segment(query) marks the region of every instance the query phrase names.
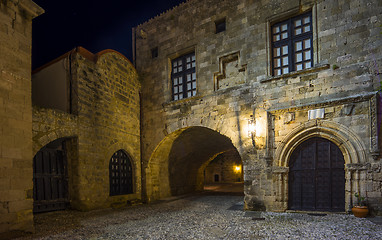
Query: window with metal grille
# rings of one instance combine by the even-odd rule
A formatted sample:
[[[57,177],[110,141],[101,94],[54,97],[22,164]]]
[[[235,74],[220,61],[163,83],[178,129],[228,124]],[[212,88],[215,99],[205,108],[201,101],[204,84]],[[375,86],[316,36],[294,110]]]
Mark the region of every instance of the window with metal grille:
[[[196,65],[195,52],[188,54],[172,60],[172,70],[171,74],[172,84],[172,92],[173,100],[182,100],[180,99],[191,97],[196,95]]]
[[[313,66],[313,51],[312,16],[311,12],[306,13],[272,25],[271,29],[272,35],[272,74],[276,76],[288,73],[293,71],[297,71],[310,68]]]
[[[133,193],[133,175],[132,170],[131,161],[129,157],[123,150],[118,150],[120,151],[115,152],[112,157],[109,164],[109,168],[110,190],[110,196],[128,194]]]

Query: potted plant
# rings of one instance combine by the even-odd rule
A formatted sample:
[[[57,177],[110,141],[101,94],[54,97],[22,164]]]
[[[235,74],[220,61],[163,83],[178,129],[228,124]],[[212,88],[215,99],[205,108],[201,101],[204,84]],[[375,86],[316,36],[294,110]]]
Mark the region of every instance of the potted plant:
[[[357,217],[364,218],[368,215],[369,211],[367,206],[366,205],[365,201],[365,197],[361,196],[360,193],[355,193],[354,195],[357,199],[357,205],[354,205],[352,209],[353,214]]]

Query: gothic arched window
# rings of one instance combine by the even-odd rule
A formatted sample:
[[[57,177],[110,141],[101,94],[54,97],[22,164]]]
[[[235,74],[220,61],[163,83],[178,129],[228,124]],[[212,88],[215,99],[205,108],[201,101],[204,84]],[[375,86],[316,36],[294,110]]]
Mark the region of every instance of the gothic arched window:
[[[109,169],[110,191],[110,196],[128,194],[133,193],[133,177],[131,161],[130,157],[122,150],[117,150],[119,151],[115,152],[111,158],[109,165]]]

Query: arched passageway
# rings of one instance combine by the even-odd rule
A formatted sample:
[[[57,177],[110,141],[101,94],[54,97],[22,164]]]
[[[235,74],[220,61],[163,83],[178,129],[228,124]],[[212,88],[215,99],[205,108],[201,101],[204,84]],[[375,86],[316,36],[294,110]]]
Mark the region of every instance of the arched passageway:
[[[323,138],[315,137],[307,140],[302,143],[293,151],[289,164],[289,209],[295,210],[332,211],[345,211],[345,172],[344,167],[345,163],[343,155],[340,149],[332,142]]]
[[[211,129],[203,127],[190,127],[176,131],[165,138],[158,146],[152,155],[149,165],[149,171],[146,175],[148,179],[147,189],[148,201],[152,200],[189,193],[201,190],[203,190],[204,180],[204,171],[207,165],[220,154],[232,151],[236,152],[240,159],[240,156],[229,138]]]

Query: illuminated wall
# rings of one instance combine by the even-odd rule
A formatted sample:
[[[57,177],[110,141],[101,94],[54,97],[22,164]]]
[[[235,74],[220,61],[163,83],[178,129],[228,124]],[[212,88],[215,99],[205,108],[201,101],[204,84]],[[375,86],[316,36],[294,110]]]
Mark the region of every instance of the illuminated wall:
[[[32,114],[31,91],[31,70],[32,19],[43,13],[43,10],[31,0],[23,0],[19,1],[0,1],[0,80],[0,239],[11,237],[11,235],[5,235],[5,232],[25,231],[30,232],[34,231],[33,224],[32,203],[33,205],[33,186],[32,181],[33,175],[32,162]]]
[[[75,209],[86,210],[116,206],[124,206],[141,199],[140,131],[140,101],[139,97],[140,83],[136,72],[130,61],[121,54],[112,50],[106,50],[96,54],[91,53],[82,47],[79,47],[61,57],[59,62],[53,61],[53,66],[67,63],[65,78],[57,78],[67,83],[71,80],[72,112],[62,112],[60,108],[47,108],[35,107],[33,113],[33,146],[34,154],[47,144],[59,138],[71,139],[71,151],[68,151],[70,169],[69,176],[70,206]],[[123,150],[131,159],[133,171],[133,193],[114,196],[110,196],[109,165],[112,155],[119,150]],[[49,64],[34,74],[40,74],[36,81],[46,82],[55,75],[49,74],[41,74],[52,65]],[[33,86],[45,88],[43,84],[37,84]],[[39,89],[33,92],[38,93]]]
[[[240,157],[236,151],[231,151],[220,154],[213,159],[207,166],[204,171],[204,184],[219,183],[225,183],[242,182],[243,180],[242,167],[242,163]]]
[[[316,137],[325,138],[339,146],[345,158],[345,210],[349,211],[354,201],[354,192],[360,192],[368,197],[368,202],[375,213],[382,214],[380,143],[382,137],[378,135],[377,109],[380,86],[379,74],[382,64],[380,24],[382,1],[372,0],[369,4],[359,4],[358,0],[342,1],[311,0],[231,1],[217,1],[190,0],[134,28],[136,67],[142,78],[142,164],[145,169],[144,184],[148,191],[157,189],[149,178],[159,164],[166,161],[152,158],[164,140],[180,129],[198,126],[211,129],[229,138],[239,153],[243,162],[245,203],[246,209],[284,211],[288,209],[289,163],[292,151],[306,139]],[[274,64],[270,26],[298,15],[311,13],[311,42],[313,65],[307,69],[274,76],[272,68]],[[195,52],[196,95],[180,100],[173,100],[173,82],[171,76],[174,68],[173,61],[181,56]],[[217,23],[226,23],[225,31],[216,31]],[[199,142],[204,146],[208,146],[210,142]],[[153,49],[157,49],[157,54],[151,54]]]

